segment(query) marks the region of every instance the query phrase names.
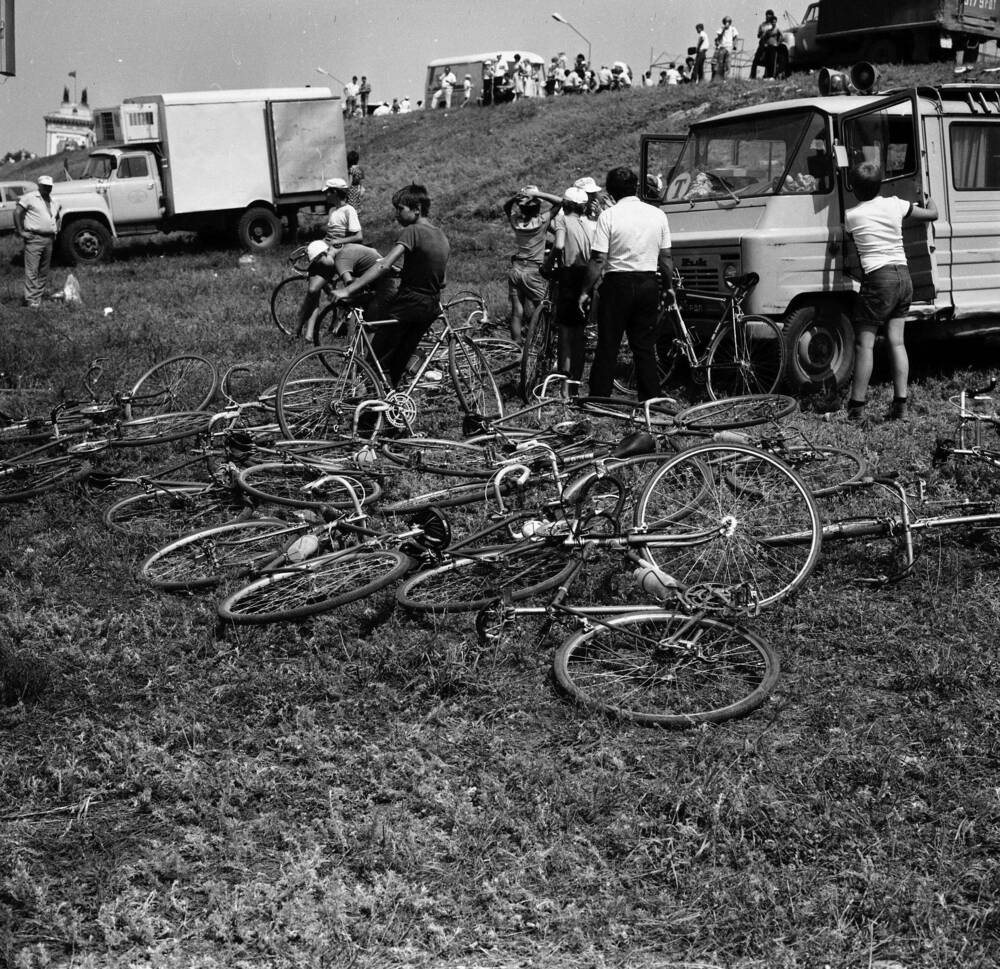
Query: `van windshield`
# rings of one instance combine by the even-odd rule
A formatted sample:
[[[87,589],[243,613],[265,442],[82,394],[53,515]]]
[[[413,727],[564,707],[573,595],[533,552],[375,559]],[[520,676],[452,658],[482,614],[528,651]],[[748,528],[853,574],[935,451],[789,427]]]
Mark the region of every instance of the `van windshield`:
[[[688,138],[677,162],[668,175],[659,175],[663,202],[737,199],[764,195],[825,194],[833,188],[833,171],[825,116],[814,110],[748,118],[698,126]]]

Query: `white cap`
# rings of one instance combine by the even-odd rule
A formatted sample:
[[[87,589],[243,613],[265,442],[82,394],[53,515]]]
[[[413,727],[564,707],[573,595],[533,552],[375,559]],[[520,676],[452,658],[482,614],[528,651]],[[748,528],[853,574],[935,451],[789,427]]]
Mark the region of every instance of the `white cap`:
[[[52,187],[54,184],[52,177],[48,175],[41,175],[37,180],[37,184],[40,186],[44,185]]]
[[[592,177],[587,176],[576,180],[574,183],[574,187],[583,190],[586,194],[595,193],[600,191],[600,187]]]
[[[346,190],[349,186],[345,179],[338,177],[328,179],[325,183],[324,189],[337,189]]]
[[[320,240],[316,240],[309,243],[306,250],[308,262],[310,265],[318,258],[326,254],[329,248],[326,242]]]
[[[580,205],[585,205],[588,201],[588,197],[586,192],[580,188],[572,186],[563,193],[563,200]]]

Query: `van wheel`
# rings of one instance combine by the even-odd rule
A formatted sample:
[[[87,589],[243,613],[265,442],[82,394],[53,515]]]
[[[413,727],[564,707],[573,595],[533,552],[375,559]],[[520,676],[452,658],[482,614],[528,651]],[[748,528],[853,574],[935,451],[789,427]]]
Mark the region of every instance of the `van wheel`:
[[[59,250],[64,262],[68,265],[75,265],[79,263],[97,263],[109,258],[112,247],[112,237],[110,232],[101,222],[91,219],[77,219],[62,228],[59,238]]]
[[[249,209],[240,216],[236,226],[236,234],[239,245],[252,252],[262,252],[274,250],[279,245],[282,235],[282,223],[279,217],[270,209],[262,207],[254,207]]]
[[[814,392],[834,379],[838,388],[846,384],[853,370],[854,356],[854,335],[852,323],[838,305],[823,306],[805,306],[791,313],[784,321],[783,336],[786,349],[786,382],[793,392],[802,393]]]

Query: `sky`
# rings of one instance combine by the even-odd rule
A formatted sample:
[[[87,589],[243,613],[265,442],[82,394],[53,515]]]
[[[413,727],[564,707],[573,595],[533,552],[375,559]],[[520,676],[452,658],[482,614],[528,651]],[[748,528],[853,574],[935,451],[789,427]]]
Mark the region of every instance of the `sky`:
[[[693,41],[695,20],[704,21],[711,36],[728,13],[744,37],[753,38],[767,4],[752,0],[528,0],[214,0],[15,0],[16,77],[0,77],[0,154],[23,148],[41,154],[45,145],[43,115],[58,109],[65,84],[72,100],[87,89],[91,108],[111,106],[130,96],[196,90],[327,85],[340,94],[340,85],[316,70],[321,67],[341,81],[365,74],[372,84],[372,102],[407,96],[414,102],[422,98],[427,62],[435,59],[492,50],[527,50],[547,58],[560,51],[586,53],[589,39],[595,65],[624,59],[639,74],[653,61],[677,59]],[[808,2],[802,0],[789,12],[800,17]],[[552,13],[558,13],[573,26],[554,21]]]

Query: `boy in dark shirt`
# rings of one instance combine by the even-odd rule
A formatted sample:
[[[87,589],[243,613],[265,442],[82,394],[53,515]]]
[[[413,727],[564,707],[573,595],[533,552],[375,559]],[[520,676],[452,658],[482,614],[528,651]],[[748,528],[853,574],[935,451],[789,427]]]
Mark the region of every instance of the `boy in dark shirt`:
[[[398,385],[417,346],[440,312],[440,294],[444,285],[450,245],[442,230],[428,221],[430,199],[424,186],[411,184],[396,192],[392,199],[396,220],[403,228],[394,245],[381,261],[346,286],[334,291],[334,299],[347,300],[380,277],[405,256],[400,277],[400,287],[388,310],[389,316],[398,321],[395,325],[379,327],[372,337],[373,351],[394,387]]]

